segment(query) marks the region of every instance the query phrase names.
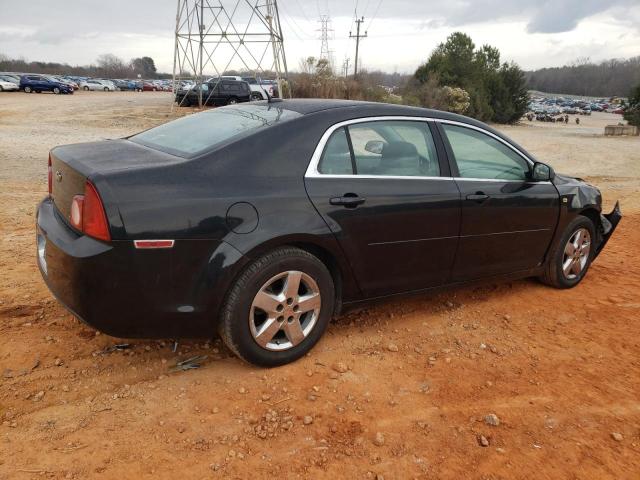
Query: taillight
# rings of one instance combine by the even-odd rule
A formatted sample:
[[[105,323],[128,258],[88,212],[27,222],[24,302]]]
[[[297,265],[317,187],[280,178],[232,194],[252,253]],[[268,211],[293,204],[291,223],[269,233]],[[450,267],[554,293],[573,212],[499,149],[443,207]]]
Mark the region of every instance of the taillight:
[[[84,199],[84,195],[75,195],[72,200],[71,208],[70,213],[70,221],[73,227],[83,232],[83,221]]]
[[[51,154],[49,154],[48,159],[48,191],[50,197],[52,194],[52,165]]]
[[[78,195],[74,196],[71,204],[70,221],[73,226],[87,235],[102,240],[107,241],[111,240],[106,216],[102,202],[98,193],[94,186],[91,182],[87,181],[85,185],[84,195]]]

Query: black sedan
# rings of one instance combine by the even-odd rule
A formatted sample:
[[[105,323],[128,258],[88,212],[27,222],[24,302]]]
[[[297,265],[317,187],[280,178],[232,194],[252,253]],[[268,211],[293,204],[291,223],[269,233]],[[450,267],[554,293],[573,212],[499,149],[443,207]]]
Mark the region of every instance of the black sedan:
[[[497,131],[478,121],[445,112],[384,104],[319,100],[284,100],[223,107],[176,120],[127,138],[57,147],[49,153],[49,196],[39,205],[37,215],[38,264],[49,289],[72,313],[103,332],[122,337],[211,337],[217,330],[228,346],[244,360],[268,367],[293,361],[309,351],[342,308],[381,297],[417,292],[466,282],[535,276],[557,289],[577,286],[621,219],[619,208],[603,216],[599,190],[579,179],[559,175]]]

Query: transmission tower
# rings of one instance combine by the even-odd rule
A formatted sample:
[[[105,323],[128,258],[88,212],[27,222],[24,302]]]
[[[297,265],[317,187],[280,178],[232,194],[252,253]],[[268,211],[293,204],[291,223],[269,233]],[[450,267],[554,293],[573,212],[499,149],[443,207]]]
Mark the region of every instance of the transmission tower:
[[[329,48],[329,38],[330,32],[334,31],[330,27],[331,21],[329,15],[321,15],[319,21],[321,25],[320,32],[321,46],[320,59],[328,62],[331,67],[332,62],[332,52]]]
[[[251,73],[258,78],[264,75],[275,74],[280,96],[290,96],[290,89],[286,83],[288,74],[282,30],[276,0],[178,0],[177,4],[173,75],[173,87],[175,92],[180,81],[187,79],[201,82],[211,77],[219,77],[232,68]],[[202,89],[200,89],[199,102],[201,107],[203,102]]]

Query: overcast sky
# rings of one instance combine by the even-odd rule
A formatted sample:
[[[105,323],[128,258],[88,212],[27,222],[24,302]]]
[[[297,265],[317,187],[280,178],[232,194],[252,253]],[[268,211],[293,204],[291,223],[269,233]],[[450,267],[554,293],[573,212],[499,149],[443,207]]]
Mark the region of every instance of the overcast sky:
[[[364,67],[390,71],[411,72],[426,59],[435,46],[456,30],[468,33],[477,45],[488,43],[499,48],[505,60],[513,60],[525,69],[564,65],[584,56],[596,61],[611,58],[624,58],[640,55],[640,0],[393,0],[279,0],[279,6],[289,68],[295,71],[301,58],[320,54],[319,25],[318,19],[321,14],[329,14],[333,23],[329,46],[338,65],[348,56],[354,58],[355,42],[348,39],[350,29],[355,33],[354,15],[365,16],[364,28],[369,36],[361,42],[361,60]],[[173,63],[174,36],[177,0],[65,0],[61,2],[34,0],[27,1],[0,0],[0,52],[11,57],[24,57],[29,60],[56,61],[82,65],[93,63],[99,54],[112,53],[126,59],[146,55],[153,57],[159,70],[171,72]],[[221,0],[231,11],[237,0]]]

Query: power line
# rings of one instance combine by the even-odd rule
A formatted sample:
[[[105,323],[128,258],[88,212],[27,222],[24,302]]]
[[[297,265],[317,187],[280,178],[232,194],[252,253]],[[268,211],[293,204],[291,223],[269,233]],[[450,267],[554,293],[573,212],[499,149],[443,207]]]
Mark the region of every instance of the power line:
[[[383,0],[379,0],[379,2],[373,15],[367,27],[367,29],[368,31],[373,21],[376,17],[382,4]]]

